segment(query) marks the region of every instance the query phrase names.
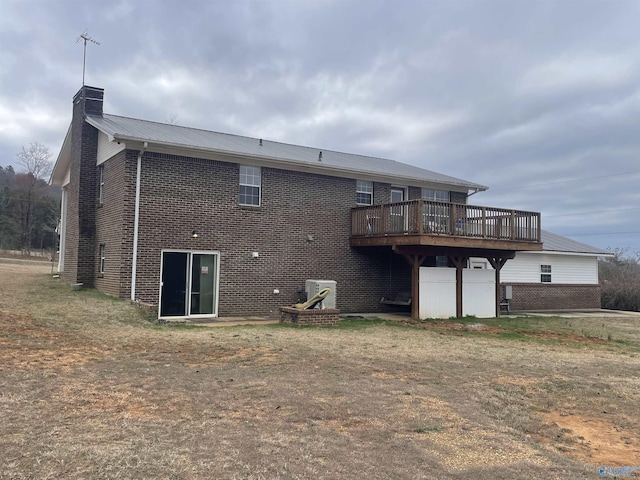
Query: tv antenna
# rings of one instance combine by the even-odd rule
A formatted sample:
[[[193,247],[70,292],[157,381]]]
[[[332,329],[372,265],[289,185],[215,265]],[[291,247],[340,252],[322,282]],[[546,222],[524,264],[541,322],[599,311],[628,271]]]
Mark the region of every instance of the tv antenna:
[[[83,67],[83,71],[82,84],[84,87],[85,83],[85,75],[86,57],[86,53],[87,41],[88,41],[97,45],[100,45],[100,43],[92,38],[88,35],[88,30],[86,29],[76,40],[76,44],[83,40],[84,44]]]

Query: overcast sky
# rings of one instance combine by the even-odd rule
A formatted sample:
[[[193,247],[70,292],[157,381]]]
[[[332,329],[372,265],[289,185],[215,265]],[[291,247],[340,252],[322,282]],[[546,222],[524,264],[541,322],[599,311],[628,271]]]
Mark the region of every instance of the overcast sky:
[[[14,164],[21,146],[37,141],[48,146],[56,159],[70,121],[72,98],[82,84],[83,46],[75,41],[84,30],[101,44],[87,46],[86,84],[105,88],[105,112],[333,150],[390,158],[491,187],[469,199],[471,204],[541,211],[544,229],[602,248],[617,247],[640,252],[640,0],[384,1],[369,0],[77,1],[0,0],[0,165]]]

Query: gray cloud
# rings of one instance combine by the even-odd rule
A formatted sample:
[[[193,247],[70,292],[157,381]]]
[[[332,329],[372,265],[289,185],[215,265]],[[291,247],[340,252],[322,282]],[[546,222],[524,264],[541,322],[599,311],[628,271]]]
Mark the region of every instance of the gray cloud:
[[[85,27],[102,45],[88,45],[87,83],[105,88],[106,112],[167,122],[174,116],[179,124],[369,155],[388,157],[491,186],[490,191],[471,197],[474,203],[542,211],[545,228],[603,248],[612,245],[640,251],[639,153],[640,75],[640,4],[635,1],[539,1],[535,2],[479,1],[263,1],[18,1],[4,0],[0,26],[0,165],[14,164],[19,147],[35,140],[46,144],[57,155],[70,119],[71,98],[82,82],[82,45],[74,42]]]

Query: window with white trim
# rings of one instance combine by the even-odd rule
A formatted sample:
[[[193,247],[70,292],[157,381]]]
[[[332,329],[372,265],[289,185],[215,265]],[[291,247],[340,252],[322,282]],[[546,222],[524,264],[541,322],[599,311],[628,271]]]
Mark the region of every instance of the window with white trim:
[[[373,205],[373,182],[369,181],[357,180],[356,187],[356,204],[361,205]]]
[[[449,205],[429,204],[424,205],[423,214],[423,219],[426,232],[447,233],[450,228],[450,209]],[[430,202],[450,202],[450,191],[425,188],[421,188],[421,198]]]
[[[551,265],[547,265],[544,264],[540,265],[541,278],[541,282],[544,283],[551,283],[552,279],[552,274],[551,276],[552,270]]]
[[[421,198],[424,200],[443,202],[450,202],[450,193],[449,191],[433,189],[425,188],[421,188]]]
[[[99,257],[100,257],[99,266],[99,273],[102,274],[105,272],[105,244],[100,244]]]
[[[255,206],[260,206],[261,202],[261,171],[260,167],[242,166],[240,166],[239,187],[239,201],[240,205]]]
[[[101,206],[104,202],[104,164],[100,164],[98,168],[99,168],[99,188],[98,201]]]

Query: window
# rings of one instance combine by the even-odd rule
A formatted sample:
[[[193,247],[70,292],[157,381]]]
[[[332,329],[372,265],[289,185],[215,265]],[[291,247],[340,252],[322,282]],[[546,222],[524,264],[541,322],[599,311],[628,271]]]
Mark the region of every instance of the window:
[[[421,191],[421,198],[424,200],[443,202],[450,202],[450,192],[448,191],[434,189],[422,188]]]
[[[363,205],[373,205],[373,182],[367,181],[357,180],[356,189],[356,204]]]
[[[551,265],[542,265],[540,266],[541,278],[541,282],[544,283],[551,283]]]
[[[99,203],[100,205],[104,203],[104,164],[100,164],[98,168],[99,168],[99,190],[98,197]]]
[[[240,166],[240,179],[239,202],[241,205],[256,206],[260,206],[261,194],[261,171],[260,167]]]
[[[100,244],[100,248],[99,252],[100,256],[99,271],[100,274],[103,274],[105,271],[105,244]]]
[[[429,204],[424,205],[423,216],[424,225],[427,232],[444,233],[449,233],[450,229],[450,207],[447,205]],[[450,198],[450,191],[422,188],[421,191],[421,199],[433,202],[449,202]]]

